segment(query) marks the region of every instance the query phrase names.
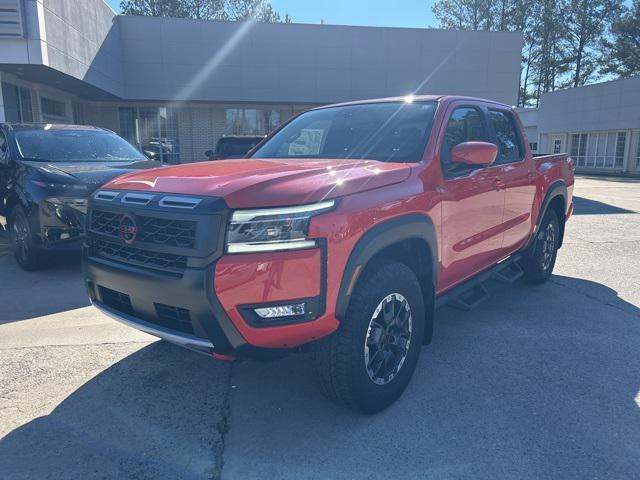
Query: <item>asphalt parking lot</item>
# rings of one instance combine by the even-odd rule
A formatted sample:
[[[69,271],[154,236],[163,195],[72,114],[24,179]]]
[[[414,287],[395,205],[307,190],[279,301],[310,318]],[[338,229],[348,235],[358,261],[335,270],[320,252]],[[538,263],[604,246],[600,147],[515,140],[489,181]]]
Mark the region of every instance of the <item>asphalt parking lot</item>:
[[[356,415],[330,404],[318,393],[304,354],[265,364],[246,362],[230,366],[176,348],[103,317],[87,305],[77,261],[33,274],[20,271],[5,247],[6,237],[0,232],[0,478],[270,479],[367,479],[371,478],[436,479],[634,479],[640,470],[640,180],[580,178],[576,186],[576,214],[570,222],[552,281],[542,287],[493,285],[492,298],[471,313],[445,308],[438,313],[434,343],[424,349],[415,375],[402,400],[377,416]]]

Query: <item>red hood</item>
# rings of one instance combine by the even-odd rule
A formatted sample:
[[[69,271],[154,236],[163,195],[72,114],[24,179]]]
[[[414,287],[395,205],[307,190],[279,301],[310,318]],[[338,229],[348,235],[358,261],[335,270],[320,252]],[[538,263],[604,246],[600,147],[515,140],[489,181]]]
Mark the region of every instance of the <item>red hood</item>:
[[[190,164],[143,171],[125,175],[110,182],[103,188],[223,197],[230,208],[245,208],[313,203],[325,199],[342,196],[401,182],[409,176],[411,168],[408,164],[392,163],[364,160],[299,160],[277,159],[239,159]]]

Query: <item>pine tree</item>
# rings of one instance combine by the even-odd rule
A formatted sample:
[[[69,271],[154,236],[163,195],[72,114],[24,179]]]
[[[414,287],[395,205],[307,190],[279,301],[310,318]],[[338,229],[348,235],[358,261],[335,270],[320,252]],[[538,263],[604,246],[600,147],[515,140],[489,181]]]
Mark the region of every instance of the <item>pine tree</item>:
[[[138,15],[143,16],[188,18],[209,20],[222,19],[241,21],[250,19],[263,22],[282,22],[291,23],[291,18],[287,14],[282,21],[280,14],[274,10],[269,0],[121,0],[121,12],[125,15]]]
[[[569,0],[564,16],[566,19],[565,26],[567,33],[567,43],[573,66],[573,75],[572,86],[577,87],[585,84],[597,73],[599,56],[596,48],[614,18],[618,17],[622,9],[622,0]]]
[[[625,13],[613,22],[611,29],[611,39],[603,39],[602,43],[602,47],[604,59],[600,71],[604,74],[611,74],[621,77],[627,77],[636,75],[640,75],[640,0],[634,0],[631,8],[625,10]]]

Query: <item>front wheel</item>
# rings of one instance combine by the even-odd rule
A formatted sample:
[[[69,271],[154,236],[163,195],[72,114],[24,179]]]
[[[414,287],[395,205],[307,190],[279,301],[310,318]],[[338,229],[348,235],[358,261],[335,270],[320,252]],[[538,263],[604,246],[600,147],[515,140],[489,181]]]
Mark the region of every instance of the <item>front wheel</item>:
[[[9,218],[9,230],[13,252],[16,260],[22,269],[29,271],[38,269],[43,267],[44,265],[41,255],[37,247],[28,218],[22,207],[17,206],[13,209]]]
[[[393,262],[385,262],[367,270],[354,292],[345,318],[337,332],[317,344],[314,350],[314,364],[321,388],[330,399],[349,408],[369,413],[375,413],[391,405],[402,393],[408,384],[415,369],[424,336],[425,320],[424,301],[418,281],[411,269],[404,264]]]
[[[526,281],[533,284],[541,284],[549,280],[554,268],[556,260],[560,237],[560,233],[559,222],[557,213],[551,209],[546,212],[544,217],[533,243],[525,254],[521,264],[524,271]]]

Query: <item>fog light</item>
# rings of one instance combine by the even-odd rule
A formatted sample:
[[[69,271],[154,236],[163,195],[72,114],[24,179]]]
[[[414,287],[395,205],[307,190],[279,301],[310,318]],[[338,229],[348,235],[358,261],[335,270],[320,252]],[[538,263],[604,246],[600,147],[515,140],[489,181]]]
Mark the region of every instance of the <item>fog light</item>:
[[[305,303],[299,303],[297,304],[285,305],[266,307],[262,308],[258,308],[254,310],[256,314],[260,317],[264,319],[270,319],[303,315],[305,314]]]

